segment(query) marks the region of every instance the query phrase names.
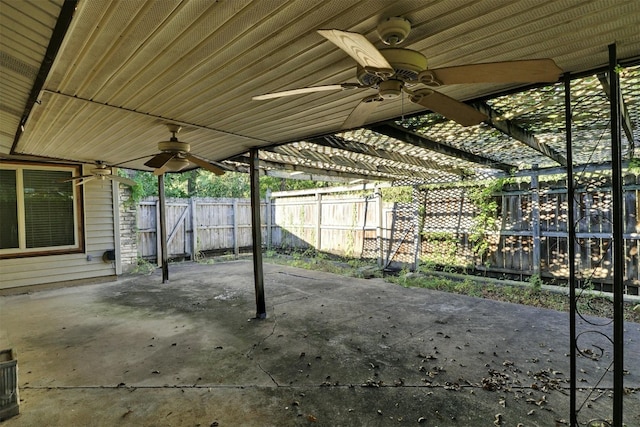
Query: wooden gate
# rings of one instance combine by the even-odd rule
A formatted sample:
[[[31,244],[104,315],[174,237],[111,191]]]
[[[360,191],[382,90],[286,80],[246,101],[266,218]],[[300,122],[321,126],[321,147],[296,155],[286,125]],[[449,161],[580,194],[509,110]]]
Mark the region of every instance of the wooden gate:
[[[166,211],[167,235],[167,250],[169,258],[192,258],[192,237],[193,235],[190,211],[190,205],[184,201],[168,201],[165,203]],[[157,253],[160,253],[160,243],[157,237],[160,233],[159,226],[159,201],[155,200],[146,200],[139,203],[138,220],[138,251],[140,256],[145,259],[158,259]]]

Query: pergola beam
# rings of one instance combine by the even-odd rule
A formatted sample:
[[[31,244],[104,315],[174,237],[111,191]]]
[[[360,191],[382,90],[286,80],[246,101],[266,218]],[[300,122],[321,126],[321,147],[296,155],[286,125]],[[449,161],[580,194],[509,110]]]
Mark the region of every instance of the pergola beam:
[[[429,179],[433,178],[434,174],[423,170],[391,166],[383,164],[375,164],[370,162],[365,159],[354,159],[338,153],[330,154],[308,149],[300,149],[291,145],[277,146],[269,150],[263,150],[295,158],[306,159],[314,162],[318,162],[324,165],[336,165],[355,170],[360,170],[369,173],[385,173],[396,176],[402,179],[411,176]]]
[[[534,134],[519,126],[510,120],[501,118],[503,115],[484,102],[478,102],[473,105],[488,117],[487,123],[496,129],[502,132],[508,136],[521,142],[548,157],[563,166],[567,166],[566,158],[555,150],[544,143],[538,140]]]
[[[332,176],[324,174],[314,174],[297,171],[291,171],[291,172],[279,169],[266,169],[261,167],[259,170],[259,176],[269,176],[278,178],[302,180],[321,181],[347,183],[351,181],[355,178],[346,177]],[[223,163],[225,170],[233,172],[244,173],[249,173],[249,167],[245,164],[234,164],[227,162]],[[357,179],[362,179],[364,178],[358,177]]]
[[[395,162],[407,164],[427,169],[438,170],[443,170],[454,174],[463,175],[461,169],[445,167],[435,162],[427,161],[418,157],[406,155],[378,148],[365,144],[354,141],[347,140],[336,135],[325,135],[327,136],[318,137],[307,140],[310,143],[322,146],[369,156],[377,157]]]
[[[392,122],[387,122],[382,124],[368,127],[371,130],[399,140],[408,144],[445,155],[462,159],[474,163],[509,172],[514,168],[514,166],[481,156],[446,145],[430,139],[424,136],[409,130]]]
[[[635,143],[633,133],[633,127],[631,123],[631,119],[625,104],[621,92],[618,97],[619,103],[622,127],[624,132],[631,147],[635,147]],[[605,93],[609,101],[611,102],[611,83],[608,75],[603,73],[599,73],[598,78]]]
[[[351,179],[379,180],[390,181],[398,178],[384,174],[368,174],[348,172],[317,168],[283,162],[279,162],[268,160],[260,160],[260,165],[264,168],[272,168],[272,169],[306,173],[315,176],[330,176]],[[243,156],[236,156],[227,160],[243,164],[248,164],[249,160]]]

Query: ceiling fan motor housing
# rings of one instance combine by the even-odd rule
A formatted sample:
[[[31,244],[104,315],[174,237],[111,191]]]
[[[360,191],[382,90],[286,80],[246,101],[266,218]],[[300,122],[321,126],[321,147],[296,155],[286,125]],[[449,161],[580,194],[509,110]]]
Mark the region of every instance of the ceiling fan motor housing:
[[[177,138],[172,138],[168,141],[163,141],[158,143],[158,149],[163,152],[176,153],[186,153],[190,151],[190,145],[187,143],[178,141]]]
[[[112,172],[111,169],[105,166],[99,166],[99,167],[91,169],[91,173],[96,176],[104,178],[105,176],[109,176]]]
[[[400,80],[409,84],[419,82],[418,77],[419,73],[427,69],[427,58],[420,52],[408,49],[398,48],[389,48],[379,50],[393,68],[395,72],[393,79]],[[362,67],[358,65],[357,70],[357,79],[361,84],[369,86],[377,86],[383,79],[377,75],[369,73]]]

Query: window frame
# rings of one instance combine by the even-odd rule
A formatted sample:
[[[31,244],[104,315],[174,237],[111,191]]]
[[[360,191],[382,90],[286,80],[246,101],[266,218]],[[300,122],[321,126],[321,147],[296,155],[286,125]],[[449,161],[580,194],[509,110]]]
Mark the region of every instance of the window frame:
[[[24,197],[24,181],[22,171],[27,170],[63,171],[70,172],[72,177],[80,176],[82,172],[82,165],[11,161],[1,160],[0,169],[16,171],[16,186],[18,226],[18,248],[10,248],[0,249],[0,259],[18,258],[70,254],[85,252],[85,219],[82,186],[72,185],[74,226],[74,244],[70,245],[32,248],[26,248],[25,202]]]

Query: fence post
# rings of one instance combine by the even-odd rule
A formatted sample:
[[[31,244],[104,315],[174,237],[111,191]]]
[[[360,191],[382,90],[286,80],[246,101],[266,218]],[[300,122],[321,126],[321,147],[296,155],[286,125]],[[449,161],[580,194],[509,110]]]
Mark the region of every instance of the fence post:
[[[233,242],[234,254],[237,258],[239,256],[238,225],[238,200],[234,197],[232,206],[233,218]]]
[[[414,271],[418,271],[421,249],[421,235],[420,224],[421,226],[420,218],[421,194],[417,187],[413,185],[412,190],[413,217],[414,235]]]
[[[531,186],[530,184],[532,207],[532,225],[533,244],[532,251],[533,275],[540,275],[541,271],[541,247],[540,212],[539,189],[539,182],[538,165],[531,165],[534,172],[531,178]]]
[[[316,229],[315,227],[316,236],[315,243],[316,251],[321,251],[321,233],[322,229],[321,225],[322,217],[322,195],[319,191],[316,194],[316,205],[317,209],[316,222]]]
[[[198,252],[198,248],[197,227],[198,229],[196,214],[197,208],[197,203],[196,199],[192,197],[189,204],[191,223],[192,230],[191,249],[191,260],[193,261],[197,259]]]
[[[378,254],[377,259],[379,267],[383,267],[384,259],[383,236],[383,206],[382,193],[380,188],[376,186],[375,190],[375,194],[377,206],[377,211],[376,238],[378,250]]]
[[[272,213],[271,194],[271,190],[267,189],[265,197],[266,222],[266,241],[267,239],[266,245],[268,250],[270,250],[272,246]]]

